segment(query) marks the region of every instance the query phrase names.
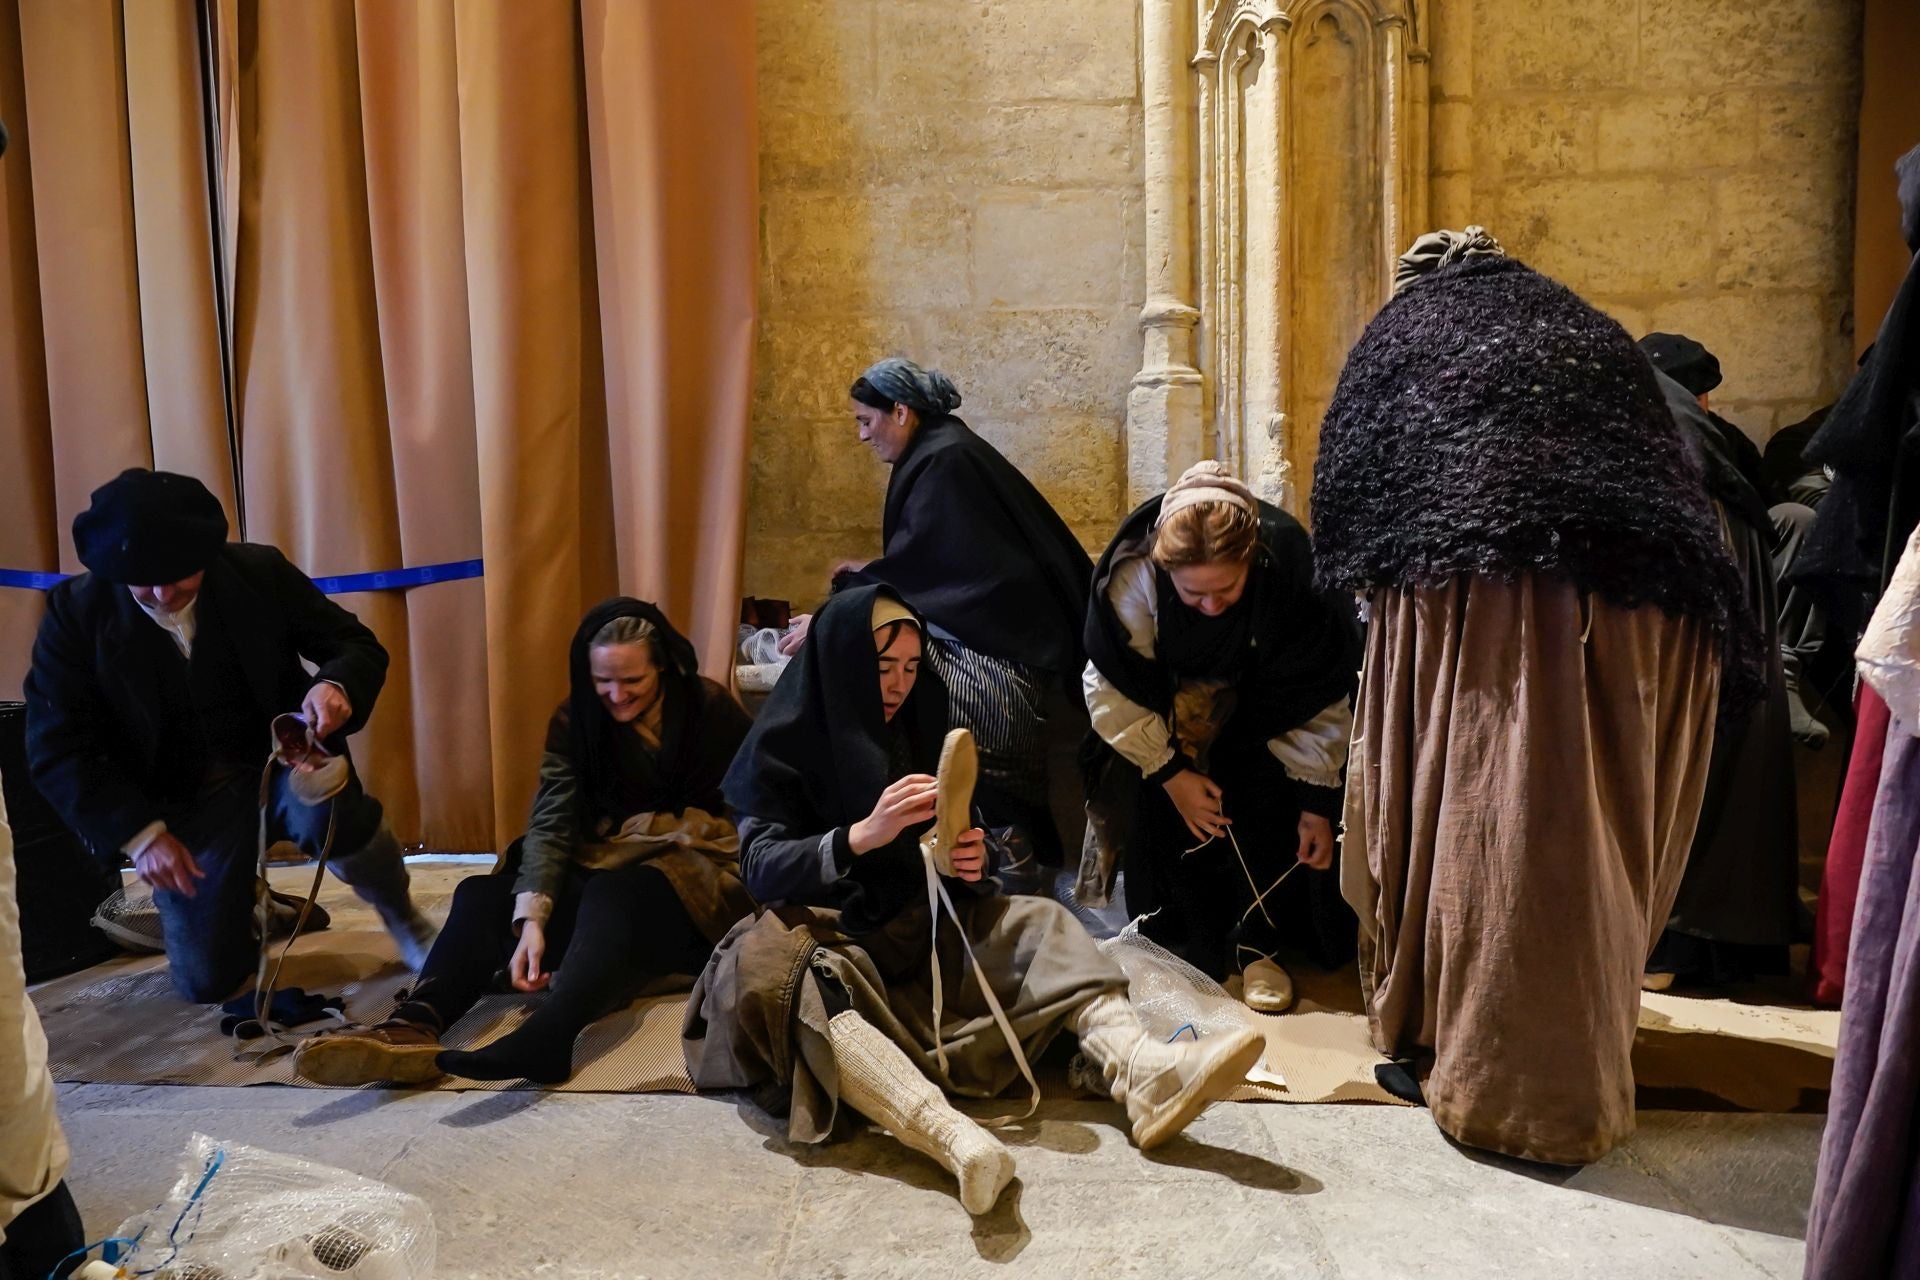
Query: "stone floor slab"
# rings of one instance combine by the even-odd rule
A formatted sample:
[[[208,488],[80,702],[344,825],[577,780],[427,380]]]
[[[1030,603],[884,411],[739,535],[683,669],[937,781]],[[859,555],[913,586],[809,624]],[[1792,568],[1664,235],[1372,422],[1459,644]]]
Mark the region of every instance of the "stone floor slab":
[[[61,1093],[75,1154],[71,1183],[95,1235],[163,1196],[188,1136],[196,1130],[376,1176],[422,1196],[435,1211],[444,1280],[486,1277],[723,1277],[727,1280],[873,1276],[1279,1277],[1318,1280],[1418,1277],[1740,1280],[1797,1275],[1819,1130],[1819,1117],[1647,1113],[1629,1144],[1587,1171],[1550,1173],[1469,1155],[1443,1139],[1423,1111],[1359,1106],[1232,1106],[1215,1108],[1180,1139],[1144,1156],[1128,1144],[1117,1107],[1099,1102],[1057,1102],[1006,1132],[1021,1174],[994,1213],[974,1222],[958,1207],[945,1172],[874,1130],[820,1150],[789,1147],[780,1124],[740,1100],[654,1095],[477,1094],[70,1085]]]

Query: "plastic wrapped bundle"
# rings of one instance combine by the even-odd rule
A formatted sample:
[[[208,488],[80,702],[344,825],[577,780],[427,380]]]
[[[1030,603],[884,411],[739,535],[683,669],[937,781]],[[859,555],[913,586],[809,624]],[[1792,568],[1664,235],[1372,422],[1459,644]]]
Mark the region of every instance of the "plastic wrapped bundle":
[[[422,1200],[383,1183],[322,1165],[196,1134],[189,1143],[178,1180],[165,1203],[124,1223],[116,1235],[118,1273],[187,1280],[431,1280],[435,1267],[436,1237],[431,1213]]]
[[[770,693],[791,659],[779,652],[778,646],[789,632],[781,629],[752,627],[743,625],[739,628],[738,659],[735,670],[736,685],[742,694],[762,696]]]
[[[1139,920],[1133,920],[1114,937],[1099,942],[1100,948],[1120,965],[1129,979],[1128,996],[1150,1032],[1163,1041],[1190,1035],[1196,1038],[1257,1023],[1257,1016],[1210,977],[1139,933]]]

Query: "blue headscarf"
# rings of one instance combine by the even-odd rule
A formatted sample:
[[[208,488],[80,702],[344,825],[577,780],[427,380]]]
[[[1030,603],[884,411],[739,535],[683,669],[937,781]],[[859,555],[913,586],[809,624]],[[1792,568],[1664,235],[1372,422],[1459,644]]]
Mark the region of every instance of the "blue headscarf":
[[[904,404],[923,417],[941,417],[952,413],[962,402],[961,394],[949,378],[939,371],[928,371],[904,357],[890,357],[873,364],[861,376],[858,382],[864,382],[880,394],[897,403]]]

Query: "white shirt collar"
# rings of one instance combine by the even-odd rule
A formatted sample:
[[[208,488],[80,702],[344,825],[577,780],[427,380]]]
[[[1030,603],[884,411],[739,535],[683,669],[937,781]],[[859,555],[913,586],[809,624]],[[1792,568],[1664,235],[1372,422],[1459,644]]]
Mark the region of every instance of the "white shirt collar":
[[[168,611],[149,606],[136,597],[135,602],[150,619],[168,633],[183,657],[190,657],[194,639],[197,632],[196,609],[198,601],[197,596],[180,610]]]

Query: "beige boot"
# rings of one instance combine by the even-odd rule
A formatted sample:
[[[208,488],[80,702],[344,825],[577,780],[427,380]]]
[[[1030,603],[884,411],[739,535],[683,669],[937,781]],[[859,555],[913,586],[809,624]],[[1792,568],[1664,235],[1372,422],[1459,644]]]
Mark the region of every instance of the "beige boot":
[[[960,1201],[971,1215],[988,1213],[1015,1172],[1014,1158],[1002,1143],[951,1105],[939,1087],[920,1072],[902,1050],[852,1009],[835,1015],[828,1023],[828,1039],[839,1075],[841,1101],[895,1135],[903,1144],[934,1159],[958,1179]]]
[[[1101,1072],[1112,1098],[1125,1104],[1135,1145],[1146,1151],[1176,1136],[1212,1102],[1221,1098],[1245,1080],[1247,1072],[1260,1060],[1266,1043],[1259,1033],[1246,1028],[1214,1033],[1197,1042],[1166,1044],[1149,1035],[1127,998],[1111,991],[1090,999],[1076,1011],[1069,1024],[1079,1037],[1082,1050]]]

